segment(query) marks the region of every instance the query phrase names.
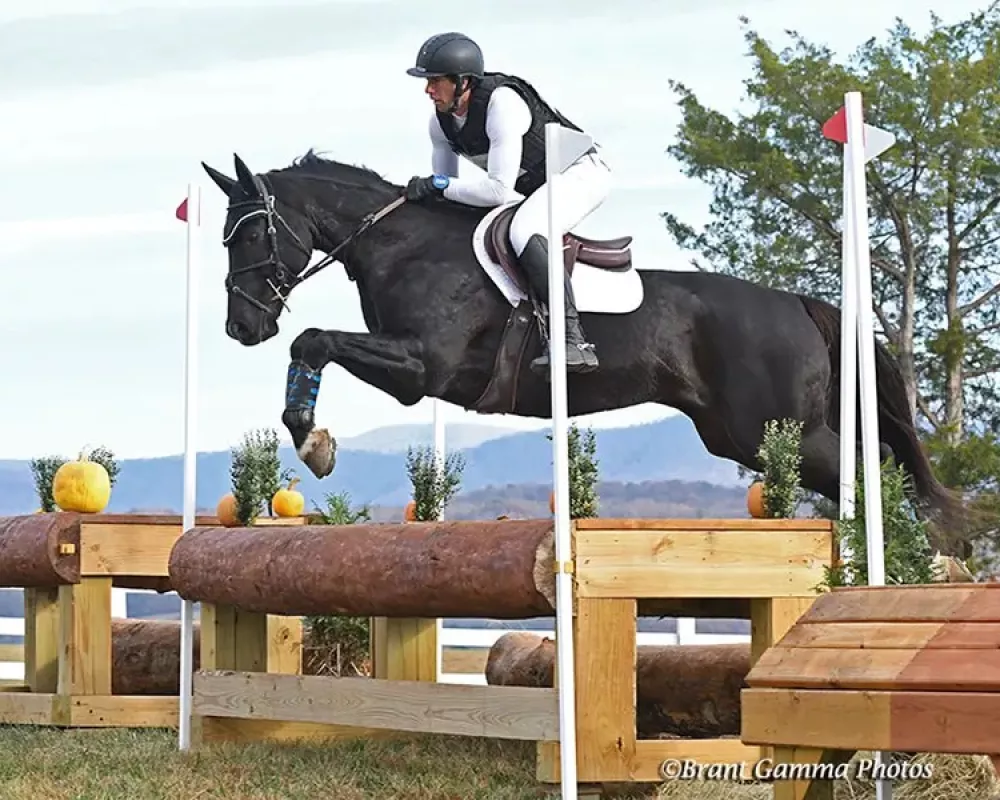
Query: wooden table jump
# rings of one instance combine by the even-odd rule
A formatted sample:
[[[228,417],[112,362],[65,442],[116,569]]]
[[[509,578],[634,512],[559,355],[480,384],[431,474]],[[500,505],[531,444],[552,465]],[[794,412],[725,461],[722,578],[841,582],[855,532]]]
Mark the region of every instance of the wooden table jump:
[[[660,767],[667,758],[692,758],[704,763],[754,762],[770,751],[735,739],[638,740],[636,730],[636,622],[641,608],[668,608],[678,616],[727,616],[749,618],[752,623],[752,661],[765,652],[814,601],[835,554],[832,522],[821,520],[668,520],[599,518],[573,521],[574,630],[576,666],[578,773],[581,784],[660,783]],[[387,659],[384,642],[376,645],[374,679],[275,674],[251,663],[263,630],[253,614],[281,611],[258,597],[256,612],[244,614],[244,629],[231,622],[226,637],[244,642],[245,652],[233,648],[224,657],[204,662],[194,678],[194,726],[199,742],[319,739],[429,732],[537,740],[537,777],[545,783],[559,783],[558,688],[450,685],[436,684],[433,627],[413,625],[410,636],[400,634]],[[200,562],[192,548],[183,559],[187,587],[207,585],[195,572]],[[303,535],[265,531],[258,545],[266,550],[268,536],[307,541],[318,533],[303,531]],[[232,619],[233,607],[202,602],[203,612]],[[325,529],[324,552],[335,553],[336,528]],[[380,547],[378,526],[370,526],[368,544],[374,554]],[[370,595],[354,611],[379,614]],[[437,523],[409,523],[428,526],[424,531],[432,541]],[[230,575],[230,587],[242,585],[240,575]],[[399,537],[403,532],[386,527],[386,536]],[[401,606],[398,613],[414,614],[413,606]],[[489,553],[489,540],[481,540],[482,553]],[[239,560],[227,560],[232,569],[240,570]],[[440,565],[442,571],[462,565]]]
[[[171,591],[167,563],[173,545],[182,534],[182,516],[169,515],[84,514],[57,512],[0,518],[0,587],[24,589],[24,681],[0,684],[0,723],[92,727],[175,727],[178,723],[178,697],[174,695],[125,695],[112,693],[112,588],[147,589],[162,592]],[[269,622],[274,651],[268,658],[287,667],[290,658],[299,657],[301,637],[294,632],[300,621],[275,618]],[[196,525],[219,524],[215,516],[198,516]],[[301,524],[302,520],[265,520],[261,524]]]
[[[995,766],[1000,752],[1000,584],[965,584],[840,588],[819,597],[787,634],[755,662],[742,695],[742,738],[745,743],[776,746],[776,759],[795,763],[843,762],[859,751],[990,755]],[[776,786],[776,798],[832,798],[832,781],[796,781]]]

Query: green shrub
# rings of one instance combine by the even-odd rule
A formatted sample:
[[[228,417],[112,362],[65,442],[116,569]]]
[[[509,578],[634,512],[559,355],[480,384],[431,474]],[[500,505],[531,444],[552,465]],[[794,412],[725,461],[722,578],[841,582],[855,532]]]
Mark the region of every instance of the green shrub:
[[[933,578],[933,554],[927,532],[928,522],[919,518],[911,499],[911,480],[902,465],[895,467],[887,459],[881,466],[881,484],[885,572],[885,584],[918,584],[931,582]],[[834,523],[842,552],[847,554],[837,566],[827,569],[826,586],[868,586],[867,535],[864,478],[860,468],[856,484],[855,516],[851,519],[842,519]]]
[[[800,480],[802,422],[786,419],[781,421],[771,420],[766,422],[762,439],[757,455],[763,467],[762,475],[764,503],[769,518],[793,518],[803,495]]]
[[[305,648],[304,669],[308,674],[327,674],[339,676],[346,674],[368,674],[370,667],[370,618],[365,616],[329,615],[308,615],[302,620],[309,640]],[[324,506],[314,505],[314,510],[310,515],[309,524],[346,525],[368,522],[372,519],[369,507],[352,508],[349,493],[324,494]]]

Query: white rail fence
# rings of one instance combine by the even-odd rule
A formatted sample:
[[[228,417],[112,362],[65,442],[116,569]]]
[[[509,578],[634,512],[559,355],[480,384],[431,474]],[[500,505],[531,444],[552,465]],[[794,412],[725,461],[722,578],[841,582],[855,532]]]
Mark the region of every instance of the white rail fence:
[[[554,622],[552,618],[551,627],[542,628],[524,621],[481,620],[483,627],[456,627],[439,620],[439,648],[438,652],[440,681],[450,683],[485,684],[485,677],[480,673],[445,673],[440,670],[442,648],[489,648],[502,635],[513,630],[522,630],[555,639]],[[706,633],[697,631],[698,620],[691,618],[678,618],[676,622],[676,632],[639,631],[637,637],[638,645],[672,645],[746,643],[750,641],[750,634]],[[22,661],[7,660],[4,651],[4,644],[23,645],[24,618],[0,617],[0,680],[22,680],[24,675]],[[128,618],[128,597],[144,594],[158,594],[147,590],[114,589],[112,593],[112,617]],[[160,594],[160,597],[178,599],[178,611],[168,617],[179,619],[179,599],[175,593]],[[20,594],[17,590],[5,590],[9,595]],[[131,615],[135,618],[146,618],[138,615]],[[157,615],[161,619],[168,615]]]

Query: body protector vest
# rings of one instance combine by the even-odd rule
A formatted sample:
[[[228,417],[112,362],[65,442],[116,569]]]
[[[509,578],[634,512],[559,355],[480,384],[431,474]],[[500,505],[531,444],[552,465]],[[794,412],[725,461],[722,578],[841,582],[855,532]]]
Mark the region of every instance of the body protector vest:
[[[486,132],[486,118],[489,101],[493,91],[503,85],[516,91],[529,107],[532,118],[531,124],[523,139],[519,178],[515,184],[515,190],[526,197],[545,183],[545,142],[544,127],[547,123],[555,122],[574,130],[582,132],[580,127],[571,122],[545,102],[531,84],[519,77],[488,71],[472,90],[465,123],[460,129],[450,113],[436,112],[437,119],[454,152],[478,164],[488,154],[490,142]]]

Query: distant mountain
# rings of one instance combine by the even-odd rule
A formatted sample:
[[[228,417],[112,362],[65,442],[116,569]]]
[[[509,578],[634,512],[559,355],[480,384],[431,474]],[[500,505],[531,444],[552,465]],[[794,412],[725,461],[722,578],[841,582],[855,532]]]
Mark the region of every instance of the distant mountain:
[[[405,453],[408,447],[429,446],[433,444],[433,426],[425,424],[402,424],[380,427],[352,437],[344,437],[339,440],[339,447],[348,450],[360,450],[385,453]],[[494,425],[470,424],[447,425],[446,442],[449,449],[460,450],[470,448],[495,439],[517,435],[517,431]]]
[[[746,485],[737,475],[737,464],[708,454],[689,419],[679,415],[657,422],[621,428],[595,429],[600,475],[602,481],[634,484],[652,481],[681,481],[726,487]],[[401,508],[411,496],[411,487],[406,471],[405,443],[418,446],[431,443],[431,425],[385,427],[353,439],[353,447],[339,445],[335,472],[323,481],[315,479],[290,448],[281,448],[282,465],[292,468],[301,479],[300,487],[311,509],[314,502],[322,504],[324,493],[349,492],[352,503]],[[536,485],[546,503],[552,480],[551,443],[547,437],[548,430],[501,434],[502,429],[479,426],[448,426],[448,452],[461,452],[466,462],[457,502],[471,492],[517,485]],[[179,455],[155,458],[125,459],[107,511],[120,513],[149,511],[181,513],[183,460]],[[0,461],[0,514],[30,513],[38,507],[28,461]],[[221,496],[230,490],[229,451],[201,453],[197,460],[197,503],[200,509],[213,510]],[[460,442],[486,438],[483,442],[465,447]]]

